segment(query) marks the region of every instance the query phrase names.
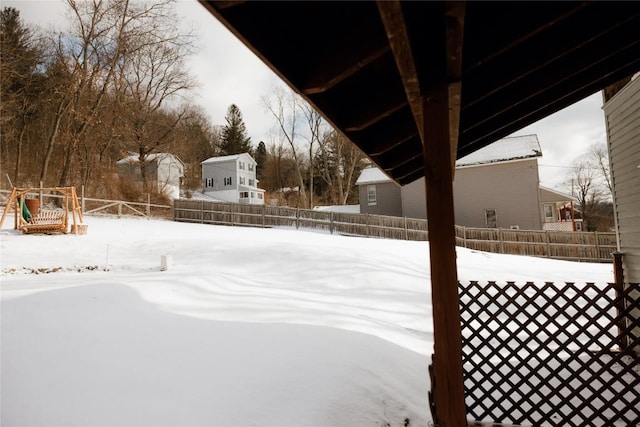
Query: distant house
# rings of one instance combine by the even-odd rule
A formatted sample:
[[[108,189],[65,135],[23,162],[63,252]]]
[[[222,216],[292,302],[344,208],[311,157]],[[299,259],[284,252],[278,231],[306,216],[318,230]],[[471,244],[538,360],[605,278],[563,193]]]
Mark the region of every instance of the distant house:
[[[539,187],[540,199],[543,209],[542,213],[543,225],[543,230],[568,231],[583,231],[582,217],[581,212],[576,208],[577,198],[558,191],[541,186]]]
[[[454,182],[454,196],[455,224],[464,226],[484,228],[506,228],[536,230],[551,228],[544,218],[545,201],[548,206],[552,205],[554,213],[563,206],[571,204],[572,197],[554,191],[552,196],[540,190],[537,159],[543,155],[536,135],[527,135],[502,139],[471,154],[457,161]],[[359,187],[361,212],[366,213],[417,218],[426,218],[425,182],[424,177],[402,187],[394,183],[378,168],[366,168],[356,182]],[[558,214],[556,222],[564,222]]]
[[[163,193],[172,199],[179,198],[180,194],[180,188],[184,174],[184,163],[175,155],[168,153],[154,153],[148,155],[146,159],[147,167],[147,177],[148,183],[156,188],[158,192]],[[141,186],[142,184],[142,178],[139,160],[139,155],[136,153],[132,153],[117,162],[118,173],[121,178],[129,179]]]
[[[257,187],[256,171],[257,167],[257,163],[250,154],[246,153],[210,158],[201,163],[202,169],[203,189],[205,194],[227,202],[246,204],[264,204],[264,190]]]

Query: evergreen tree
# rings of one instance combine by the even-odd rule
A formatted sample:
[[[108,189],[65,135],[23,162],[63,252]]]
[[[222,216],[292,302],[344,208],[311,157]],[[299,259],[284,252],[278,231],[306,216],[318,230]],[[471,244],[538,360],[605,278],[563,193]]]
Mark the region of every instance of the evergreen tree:
[[[267,157],[267,152],[265,144],[263,141],[260,141],[256,149],[254,154],[254,158],[257,164],[257,169],[256,173],[258,181],[262,180],[264,176],[264,172],[266,169],[266,164],[268,160]]]
[[[231,104],[228,109],[225,119],[227,123],[222,127],[221,144],[221,150],[223,155],[227,155],[238,154],[246,152],[251,152],[251,141],[247,133],[246,127],[244,123],[240,109],[235,104]]]

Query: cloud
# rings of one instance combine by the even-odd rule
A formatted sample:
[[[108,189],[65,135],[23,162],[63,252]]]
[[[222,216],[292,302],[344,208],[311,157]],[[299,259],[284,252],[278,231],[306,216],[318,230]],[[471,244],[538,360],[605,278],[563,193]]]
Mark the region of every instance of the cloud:
[[[513,135],[537,134],[541,146],[543,156],[539,161],[540,167],[539,169],[541,184],[545,186],[562,190],[566,188],[565,181],[570,171],[570,167],[574,160],[588,152],[591,145],[606,142],[606,129],[601,91],[596,93],[552,115],[518,131]]]

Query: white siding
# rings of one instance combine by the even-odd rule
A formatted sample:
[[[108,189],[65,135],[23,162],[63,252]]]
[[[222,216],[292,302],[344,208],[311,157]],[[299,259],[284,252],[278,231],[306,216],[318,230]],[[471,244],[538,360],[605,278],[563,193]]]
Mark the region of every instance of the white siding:
[[[624,254],[623,259],[625,282],[630,283],[640,283],[640,78],[636,78],[615,95],[604,107],[607,130],[612,179],[614,190],[614,204],[619,246],[620,251]],[[640,336],[640,330],[636,330],[635,334]],[[635,297],[640,299],[640,294],[636,293]],[[635,317],[640,317],[640,313],[635,313]],[[636,352],[640,353],[640,348],[635,348]]]

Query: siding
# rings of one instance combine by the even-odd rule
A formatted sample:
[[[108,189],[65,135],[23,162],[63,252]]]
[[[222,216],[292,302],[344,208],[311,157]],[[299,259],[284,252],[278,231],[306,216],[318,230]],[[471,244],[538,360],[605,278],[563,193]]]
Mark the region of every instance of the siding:
[[[402,215],[401,188],[396,184],[392,182],[385,182],[383,183],[376,183],[359,185],[359,192],[361,213],[365,213],[379,215],[396,216],[401,217]],[[376,205],[368,205],[368,200],[367,187],[370,185],[376,185],[377,201]]]
[[[640,283],[640,78],[636,78],[615,95],[603,108],[605,113],[612,180],[614,189],[614,211],[617,228],[619,249],[623,254],[623,268],[626,283]],[[640,300],[640,292],[634,292],[631,296]],[[636,336],[640,335],[640,328],[635,328],[633,332]],[[635,310],[633,317],[640,318],[640,312]],[[640,347],[635,347],[635,351],[640,354]]]
[[[640,78],[636,78],[610,100],[604,107],[607,130],[612,179],[614,190],[614,203],[620,251],[624,253],[625,280],[629,282],[640,283],[640,132]]]
[[[539,195],[539,179],[536,159],[523,160],[457,168],[453,186],[454,192],[455,224],[470,227],[485,227],[485,209],[495,209],[497,214],[497,228],[507,228],[517,225],[522,229],[531,230],[542,230],[541,212],[542,208]],[[405,217],[426,218],[425,182],[422,178],[402,187],[402,206]]]

